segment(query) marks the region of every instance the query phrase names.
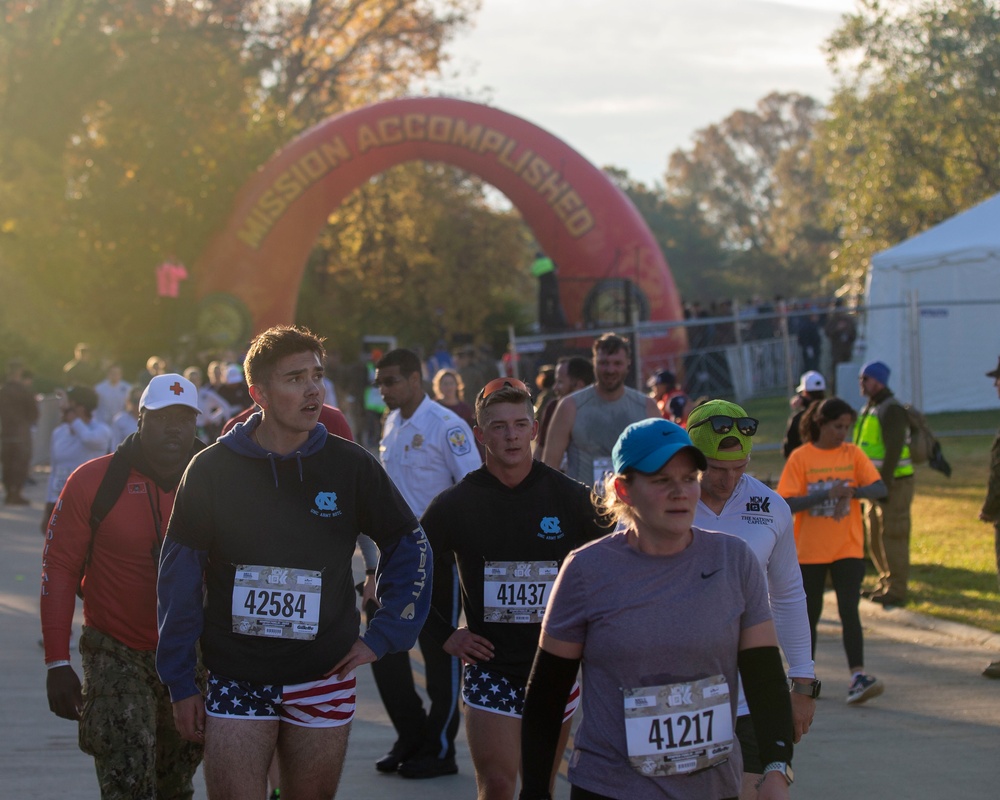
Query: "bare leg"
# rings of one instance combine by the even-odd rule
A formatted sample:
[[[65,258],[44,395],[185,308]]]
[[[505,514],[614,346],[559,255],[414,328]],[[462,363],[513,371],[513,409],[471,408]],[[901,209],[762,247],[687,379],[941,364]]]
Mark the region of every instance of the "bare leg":
[[[514,798],[520,766],[520,739],[521,719],[497,714],[465,706],[467,738],[476,774],[478,800],[510,800]],[[550,792],[553,787],[570,732],[571,724],[571,719],[562,726],[550,783]]]
[[[308,728],[281,721],[277,747],[280,769],[282,795],[297,800],[331,800],[336,794],[345,758],[350,730],[350,724],[332,728]]]
[[[276,751],[272,758],[267,772],[268,792],[268,797],[272,796],[274,791],[280,789],[280,773]]]
[[[515,794],[520,758],[520,719],[466,706],[465,711],[467,737],[475,772],[479,800],[512,800]]]
[[[206,720],[204,768],[207,792],[211,800],[243,800],[247,798],[265,797],[267,792],[267,772],[278,736],[279,724],[277,720],[237,720],[208,716]]]

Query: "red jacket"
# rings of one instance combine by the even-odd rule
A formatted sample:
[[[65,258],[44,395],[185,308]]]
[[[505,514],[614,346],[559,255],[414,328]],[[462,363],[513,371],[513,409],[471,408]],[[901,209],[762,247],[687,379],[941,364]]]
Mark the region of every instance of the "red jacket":
[[[173,505],[175,490],[165,491],[152,479],[132,468],[124,491],[96,531],[92,556],[86,572],[83,608],[84,622],[136,650],[153,651],[157,644],[156,584],[159,548]],[[109,455],[86,462],[71,474],[60,495],[48,527],[42,565],[41,616],[46,662],[69,659],[69,641],[79,579],[91,540],[90,516],[91,506],[113,456]]]

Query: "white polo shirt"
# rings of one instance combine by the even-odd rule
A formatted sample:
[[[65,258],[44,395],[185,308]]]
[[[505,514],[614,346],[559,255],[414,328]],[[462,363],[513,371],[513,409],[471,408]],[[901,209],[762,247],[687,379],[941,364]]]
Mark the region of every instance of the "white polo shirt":
[[[463,420],[425,395],[411,417],[404,420],[399,409],[393,410],[386,419],[380,444],[380,461],[416,516],[421,517],[433,498],[482,464],[471,430]]]

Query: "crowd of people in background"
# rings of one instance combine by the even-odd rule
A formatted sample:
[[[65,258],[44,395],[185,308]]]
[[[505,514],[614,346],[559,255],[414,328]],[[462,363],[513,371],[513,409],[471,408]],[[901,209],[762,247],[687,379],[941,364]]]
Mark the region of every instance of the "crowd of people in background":
[[[346,364],[305,330],[276,328],[255,339],[249,356],[220,352],[187,364],[152,355],[130,381],[123,365],[81,342],[62,371],[49,443],[43,617],[51,710],[68,719],[87,719],[87,664],[127,640],[120,654],[166,681],[184,744],[171,738],[186,783],[208,737],[209,783],[216,786],[300,786],[316,779],[336,788],[337,773],[312,771],[269,741],[254,744],[260,765],[238,777],[228,743],[245,734],[243,711],[227,706],[223,685],[254,698],[276,681],[291,693],[319,682],[351,708],[334,713],[303,704],[272,718],[328,732],[307,737],[343,748],[353,707],[353,670],[369,662],[397,736],[374,768],[414,780],[453,774],[460,695],[481,797],[511,798],[522,766],[526,797],[545,798],[581,692],[574,679],[582,657],[591,692],[582,694],[586,722],[576,742],[587,750],[569,771],[575,798],[603,798],[624,785],[636,798],[654,795],[690,771],[699,772],[699,797],[784,798],[792,781],[792,745],[808,732],[821,686],[814,672],[816,630],[828,576],[836,592],[849,675],[846,702],[865,703],[886,689],[865,665],[859,610],[867,539],[879,584],[868,600],[889,607],[906,604],[913,474],[902,407],[889,389],[891,368],[878,360],[865,363],[857,377],[862,409],[844,386],[836,397],[819,369],[821,347],[829,345],[833,364],[851,358],[857,327],[840,302],[787,317],[781,300],[756,306],[740,325],[710,323],[689,329],[692,347],[747,336],[773,337],[793,318],[803,367],[782,446],[787,463],[775,488],[746,474],[759,421],[731,401],[692,392],[681,370],[657,369],[633,389],[631,341],[610,331],[594,340],[590,354],[547,352],[517,359],[471,342],[420,350],[371,348]],[[305,473],[343,480],[326,460],[333,451],[367,473],[377,491],[363,501],[380,527],[373,532],[352,517],[350,547],[328,563],[346,574],[356,538],[363,551],[367,575],[358,588],[368,633],[360,639],[336,632],[339,664],[324,675],[314,654],[289,670],[268,639],[248,592],[250,646],[237,631],[218,635],[205,658],[214,675],[206,685],[194,653],[191,623],[207,575],[215,595],[206,614],[225,617],[242,578],[206,564],[201,553],[236,546],[232,521],[203,522],[214,507],[203,489],[237,468],[277,503],[305,492],[318,520],[337,517],[348,494],[299,487]],[[151,529],[154,568],[166,544],[169,581],[161,577],[159,634],[174,648],[150,660],[157,633],[149,618],[137,623],[141,636],[99,629],[110,571],[127,567],[105,550],[84,601],[89,633],[83,690],[67,656],[72,590],[92,556],[82,545],[104,521],[86,515],[101,475],[115,473],[114,458],[130,465],[127,494],[154,494],[144,475],[158,486]],[[616,710],[599,697],[607,680],[635,695],[682,696],[696,685],[731,720],[712,737],[715,758],[633,737],[650,719],[639,704]],[[31,431],[40,418],[30,370],[14,360],[0,389],[5,503],[25,506],[24,485],[31,480]],[[420,611],[405,630],[383,637],[381,604],[402,601],[377,593],[401,540],[408,550],[406,571],[420,563]],[[599,619],[620,613],[639,632],[666,593],[688,610],[648,648],[630,649],[628,631],[601,633]],[[690,561],[709,577],[717,564],[739,565],[739,577],[706,605],[698,583],[689,584]],[[722,617],[737,606],[743,610],[710,646],[688,640],[689,619]],[[431,707],[416,695],[407,651],[420,638]],[[457,533],[454,522],[473,508],[489,517],[476,535]],[[247,557],[284,569],[282,552],[261,540]],[[121,781],[121,763],[96,758],[102,787]],[[144,754],[130,751],[124,763],[149,784],[164,777],[133,768]],[[253,652],[270,671],[242,670],[238,653]],[[981,519],[996,523],[994,474]],[[727,309],[691,305],[692,318],[725,317]],[[673,662],[666,656],[676,647],[698,650],[698,658]],[[641,665],[652,656],[660,666],[652,688]],[[320,611],[292,639],[310,641]],[[728,532],[736,541],[720,551],[712,530]],[[434,569],[414,554],[431,541]],[[204,469],[180,481],[190,458]],[[791,702],[778,648],[790,666]],[[661,570],[677,568],[677,579],[666,587]],[[77,541],[69,559],[59,532]],[[505,687],[503,701],[488,696],[493,685]],[[169,517],[175,491],[184,512]],[[104,716],[89,736],[116,724]],[[672,699],[656,713],[679,714]],[[1000,677],[996,661],[983,674]],[[152,715],[137,724],[161,726]]]
[[[771,303],[755,297],[742,304],[732,300],[722,300],[705,305],[697,301],[684,304],[684,315],[689,324],[687,328],[689,343],[693,350],[708,350],[742,342],[760,342],[782,337],[787,334],[798,346],[802,371],[819,370],[827,361],[834,371],[838,364],[851,361],[858,336],[858,327],[855,314],[842,297],[801,300],[789,300],[777,295]],[[824,345],[830,349],[824,358]],[[699,319],[705,320],[704,324],[696,324]]]

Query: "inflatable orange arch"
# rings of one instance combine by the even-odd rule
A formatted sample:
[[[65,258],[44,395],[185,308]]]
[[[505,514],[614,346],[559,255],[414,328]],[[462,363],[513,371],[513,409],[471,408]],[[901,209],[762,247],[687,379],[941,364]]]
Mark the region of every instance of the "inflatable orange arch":
[[[410,98],[387,101],[337,115],[306,131],[271,158],[241,190],[226,225],[196,263],[194,273],[200,305],[199,331],[220,334],[237,326],[246,332],[232,343],[237,344],[251,332],[294,321],[298,289],[309,253],[329,216],[350,193],[376,174],[410,160],[440,161],[474,173],[503,192],[522,215],[542,249],[559,265],[561,303],[570,326],[594,324],[593,308],[600,305],[600,293],[628,278],[636,286],[642,319],[679,322],[684,314],[672,275],[653,236],[635,207],[604,173],[555,136],[518,117],[489,106],[448,98]],[[670,335],[643,342],[643,359],[651,366],[687,349],[682,327],[673,330]]]

